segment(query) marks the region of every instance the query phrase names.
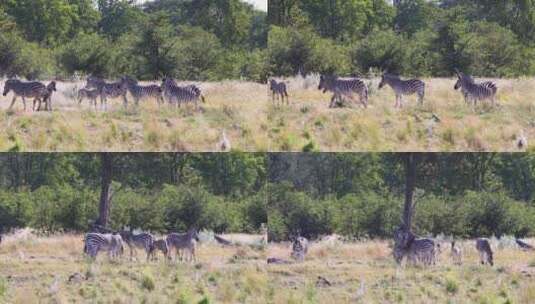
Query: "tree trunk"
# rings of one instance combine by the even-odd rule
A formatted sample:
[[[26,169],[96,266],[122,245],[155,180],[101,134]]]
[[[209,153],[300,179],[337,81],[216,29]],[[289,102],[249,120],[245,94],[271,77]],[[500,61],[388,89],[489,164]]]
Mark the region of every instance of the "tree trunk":
[[[106,227],[108,223],[109,219],[109,215],[111,194],[111,186],[113,171],[113,165],[112,156],[109,152],[100,154],[101,158],[101,192],[99,208],[99,217],[96,224],[102,227]]]
[[[407,233],[411,231],[412,220],[414,212],[414,208],[413,199],[414,192],[416,179],[416,175],[417,155],[413,153],[408,153],[405,157],[406,180],[405,197],[405,201],[403,213],[403,227]]]

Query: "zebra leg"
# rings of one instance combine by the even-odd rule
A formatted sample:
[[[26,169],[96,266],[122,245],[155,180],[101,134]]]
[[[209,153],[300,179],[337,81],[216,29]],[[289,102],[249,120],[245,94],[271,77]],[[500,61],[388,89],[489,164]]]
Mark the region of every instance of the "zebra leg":
[[[16,94],[13,99],[9,108],[10,110],[12,108],[17,98]]]
[[[32,111],[36,112],[35,111],[35,107],[37,102],[37,98],[36,97],[33,101]],[[39,104],[40,106],[40,102],[39,100]],[[38,110],[39,112],[39,107]]]
[[[26,101],[24,96],[22,96],[23,103],[24,107],[24,111],[26,111]]]
[[[129,107],[128,106],[128,101],[125,94],[124,96],[123,94],[123,103],[125,108]]]
[[[334,107],[336,100],[336,96],[338,95],[334,94],[331,99],[331,101],[329,107],[330,108],[334,108]]]

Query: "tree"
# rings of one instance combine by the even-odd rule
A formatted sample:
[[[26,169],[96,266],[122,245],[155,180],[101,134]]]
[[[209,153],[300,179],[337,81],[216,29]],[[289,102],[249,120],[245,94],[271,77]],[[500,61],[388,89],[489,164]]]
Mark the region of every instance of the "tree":
[[[113,154],[107,153],[100,153],[101,165],[101,191],[99,203],[99,216],[96,222],[97,225],[105,228],[108,225],[110,214],[109,215],[112,196],[112,191],[111,186],[113,174]]]

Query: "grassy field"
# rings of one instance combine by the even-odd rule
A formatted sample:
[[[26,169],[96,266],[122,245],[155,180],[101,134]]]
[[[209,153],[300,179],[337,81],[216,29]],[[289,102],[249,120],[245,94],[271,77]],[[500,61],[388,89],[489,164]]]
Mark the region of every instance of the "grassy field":
[[[308,150],[331,151],[442,151],[518,151],[515,142],[522,131],[528,139],[535,137],[535,79],[520,79],[512,80],[494,79],[499,88],[498,95],[499,107],[493,108],[484,104],[476,108],[466,105],[460,92],[453,89],[456,79],[423,79],[426,83],[426,98],[422,107],[418,106],[416,96],[404,97],[405,105],[402,110],[394,108],[395,97],[393,91],[388,87],[378,90],[379,78],[366,81],[370,89],[370,107],[365,110],[358,106],[330,109],[328,107],[332,94],[324,94],[318,90],[319,76],[287,79],[291,107],[270,107],[268,114],[273,151],[295,151]],[[433,117],[433,113],[439,118],[438,123]]]
[[[4,242],[0,246],[0,303],[239,303],[263,303],[270,291],[265,264],[265,253],[261,248],[248,246],[247,243],[258,243],[261,235],[227,235],[223,237],[236,241],[240,241],[243,246],[235,247],[222,247],[212,242],[200,243],[197,263],[169,263],[164,261],[160,253],[158,261],[145,262],[141,250],[138,254],[139,261],[130,261],[128,255],[117,261],[110,261],[106,254],[99,255],[96,262],[92,262],[82,255],[83,245],[83,235],[62,235],[47,237],[37,237],[31,234],[25,236],[17,235],[5,236]]]
[[[474,108],[465,104],[461,94],[453,89],[454,79],[426,79],[427,93],[423,107],[417,105],[415,96],[405,98],[405,108],[394,109],[394,94],[390,88],[377,89],[379,79],[369,80],[370,94],[370,107],[365,110],[357,106],[329,109],[330,94],[324,94],[317,90],[318,76],[287,79],[291,106],[275,106],[271,102],[265,85],[236,81],[200,84],[207,101],[200,112],[193,111],[193,107],[177,110],[168,106],[159,109],[155,101],[144,101],[139,108],[123,109],[121,100],[112,100],[110,110],[106,112],[93,110],[86,101],[80,107],[75,100],[76,92],[84,83],[59,83],[58,92],[53,99],[55,109],[52,113],[24,111],[20,100],[11,112],[7,110],[13,96],[0,97],[0,125],[5,131],[0,136],[0,150],[36,151],[217,151],[224,129],[234,150],[245,151],[458,151],[518,151],[516,143],[522,131],[528,140],[535,137],[535,79],[496,80],[499,88],[498,98],[500,106],[496,109],[484,104]],[[441,120],[435,121],[433,114]]]
[[[268,151],[267,90],[264,85],[237,81],[198,84],[206,98],[206,103],[202,105],[201,111],[195,112],[193,107],[178,109],[168,106],[159,108],[155,100],[142,101],[139,108],[131,107],[125,111],[121,99],[110,100],[108,111],[95,111],[86,100],[81,106],[76,102],[77,90],[85,86],[85,82],[58,83],[58,90],[53,97],[54,112],[31,112],[31,101],[25,113],[20,97],[11,111],[7,111],[12,99],[12,92],[5,97],[0,95],[0,126],[4,131],[0,136],[0,150],[37,151],[216,151],[224,130],[227,134],[233,149],[243,151]],[[3,90],[4,81],[0,81],[0,86]],[[129,101],[134,103],[129,94]]]
[[[437,265],[428,269],[407,266],[399,267],[394,263],[388,243],[380,241],[369,241],[361,243],[323,242],[312,243],[306,259],[303,263],[296,263],[289,265],[268,265],[268,271],[270,282],[274,289],[279,291],[274,297],[274,303],[526,303],[533,303],[535,296],[535,252],[528,253],[511,246],[497,245],[497,241],[491,242],[495,252],[495,267],[480,266],[473,240],[462,243],[464,258],[463,265],[459,266],[453,264],[450,255],[449,244],[445,243]],[[268,257],[289,259],[290,244],[272,244],[268,249]],[[317,277],[325,278],[330,285]]]

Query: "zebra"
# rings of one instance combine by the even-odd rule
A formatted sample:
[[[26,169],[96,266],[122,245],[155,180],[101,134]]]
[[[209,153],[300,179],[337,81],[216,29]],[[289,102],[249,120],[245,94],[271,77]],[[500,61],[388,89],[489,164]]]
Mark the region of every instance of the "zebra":
[[[24,107],[24,111],[26,111],[26,98],[36,98],[42,95],[45,90],[46,92],[46,87],[43,83],[39,82],[24,82],[17,79],[10,79],[5,82],[3,96],[7,96],[10,91],[13,91],[14,96],[9,109],[13,109],[12,108],[16,100],[19,96],[22,97]]]
[[[89,89],[96,89],[99,93],[101,100],[101,108],[103,107],[107,110],[107,98],[114,98],[123,97],[123,103],[126,109],[128,102],[126,95],[127,93],[127,88],[125,83],[121,81],[113,83],[106,83],[103,79],[95,77],[90,77],[87,79],[86,88]]]
[[[456,242],[452,240],[451,245],[451,254],[453,262],[457,265],[461,265],[462,263],[462,251],[460,247],[458,246],[456,246]]]
[[[291,257],[300,262],[304,261],[306,255],[308,251],[308,241],[306,238],[299,236],[294,239],[292,243],[292,248]]]
[[[435,243],[433,240],[424,238],[419,240],[412,232],[407,232],[402,228],[400,228],[395,231],[394,238],[395,243],[393,253],[395,261],[400,265],[405,255],[410,263],[414,265],[420,263],[427,266],[436,264]]]
[[[38,111],[40,111],[42,102],[46,103],[45,104],[45,111],[52,111],[52,104],[51,100],[53,92],[57,91],[56,90],[56,83],[57,82],[53,81],[48,84],[44,90],[41,90],[40,95],[35,98],[33,102],[33,111],[35,111],[35,107],[37,100],[39,103],[37,110]]]
[[[180,103],[185,102],[183,103],[191,102],[195,104],[196,110],[200,109],[198,104],[199,98],[205,104],[205,98],[202,94],[200,89],[196,85],[191,85],[184,87],[178,86],[176,82],[171,78],[164,78],[162,83],[161,88],[167,98],[169,103],[176,102],[177,106],[180,107]]]
[[[271,79],[269,88],[271,92],[272,96],[272,100],[275,105],[275,98],[280,99],[282,104],[284,104],[284,100],[286,96],[286,101],[289,106],[289,99],[287,91],[287,87],[285,83],[284,82],[280,82],[280,83],[273,79]]]
[[[145,233],[135,234],[131,231],[126,231],[122,230],[120,234],[124,242],[128,245],[130,252],[130,258],[132,259],[134,251],[135,251],[136,247],[144,249],[147,255],[147,260],[149,260],[150,254],[150,250],[154,239],[153,235],[149,233]]]
[[[466,103],[474,102],[473,103],[475,107],[478,100],[485,100],[490,99],[493,106],[496,104],[496,96],[498,88],[496,84],[490,81],[485,82],[478,84],[474,81],[472,77],[461,72],[456,69],[457,81],[454,86],[454,89],[457,90],[461,89]]]
[[[396,75],[386,74],[386,73],[382,75],[380,84],[379,85],[379,89],[382,89],[385,85],[389,85],[394,91],[396,96],[396,100],[395,107],[402,108],[403,103],[402,96],[407,95],[417,94],[418,96],[419,104],[423,106],[423,102],[425,94],[425,83],[418,79],[402,80]]]
[[[489,264],[493,267],[493,254],[489,241],[485,239],[480,238],[476,240],[476,248],[480,256],[480,261],[482,265]]]
[[[337,97],[339,100],[344,96],[349,97],[354,102],[353,95],[358,93],[360,102],[366,109],[368,104],[368,88],[366,84],[361,80],[357,78],[342,79],[335,76],[329,76],[321,75],[318,90],[322,90],[324,94],[328,91],[335,93],[331,99],[330,108],[334,108]]]
[[[80,105],[84,99],[89,99],[90,103],[94,105],[95,109],[97,108],[97,97],[100,95],[98,90],[96,89],[90,90],[85,88],[81,88],[83,89],[78,90],[78,101]]]
[[[196,257],[195,253],[196,249],[196,242],[198,239],[198,233],[196,229],[191,229],[186,233],[172,233],[167,236],[166,239],[169,247],[175,249],[175,257],[184,258],[184,253],[178,254],[182,251],[188,251],[189,255],[188,261],[196,261]]]
[[[154,259],[155,255],[157,250],[161,251],[166,259],[168,258],[169,248],[168,244],[166,239],[159,239],[157,240],[153,240],[155,241],[151,244],[149,252],[153,259]]]
[[[107,234],[95,233],[91,232],[86,234],[85,237],[84,253],[88,254],[91,258],[95,259],[99,251],[108,251],[109,257],[112,258],[117,258],[124,250],[122,238],[119,234]]]
[[[162,92],[162,88],[156,85],[140,86],[136,80],[127,76],[122,78],[122,82],[124,82],[130,93],[133,97],[137,106],[139,104],[139,100],[146,99],[151,97],[156,99],[158,104],[159,105],[164,103]]]

